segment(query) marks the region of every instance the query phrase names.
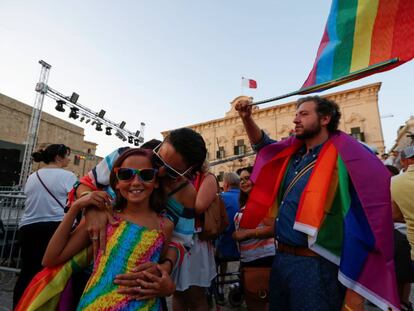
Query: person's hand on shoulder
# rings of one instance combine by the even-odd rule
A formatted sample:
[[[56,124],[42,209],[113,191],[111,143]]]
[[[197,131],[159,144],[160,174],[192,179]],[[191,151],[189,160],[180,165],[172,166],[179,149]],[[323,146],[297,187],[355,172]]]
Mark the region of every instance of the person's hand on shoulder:
[[[93,253],[95,257],[99,249],[104,251],[106,246],[106,227],[108,223],[115,225],[116,223],[115,219],[112,217],[111,212],[109,208],[107,208],[111,206],[111,198],[106,192],[102,191],[95,191],[90,193],[79,198],[75,203],[81,205],[84,212],[86,227],[87,230],[93,245]]]

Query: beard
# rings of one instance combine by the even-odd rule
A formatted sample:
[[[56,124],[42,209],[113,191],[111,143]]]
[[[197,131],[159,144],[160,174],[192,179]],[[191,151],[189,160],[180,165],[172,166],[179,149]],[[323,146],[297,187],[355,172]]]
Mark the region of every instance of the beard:
[[[315,124],[311,127],[307,128],[303,128],[303,132],[301,134],[297,134],[295,135],[297,139],[303,140],[312,138],[316,136],[320,133],[322,127],[321,126],[319,123]]]

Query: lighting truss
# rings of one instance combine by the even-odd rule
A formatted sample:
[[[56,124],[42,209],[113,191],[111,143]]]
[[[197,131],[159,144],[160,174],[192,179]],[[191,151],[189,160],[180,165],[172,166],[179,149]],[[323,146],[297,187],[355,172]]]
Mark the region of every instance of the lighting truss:
[[[92,125],[96,124],[100,124],[104,127],[109,127],[111,128],[120,135],[115,135],[122,140],[125,137],[133,136],[133,144],[137,147],[137,141],[139,145],[144,141],[143,132],[144,134],[145,123],[141,122],[140,125],[140,130],[136,131],[131,131],[125,128],[125,122],[123,121],[118,124],[104,117],[102,111],[96,112],[82,105],[78,101],[74,103],[70,101],[71,98],[61,93],[47,85],[42,85],[38,88],[46,91],[44,95],[56,101],[59,100],[64,101],[64,105],[70,108],[74,108],[78,109],[78,114],[87,119],[93,120]]]

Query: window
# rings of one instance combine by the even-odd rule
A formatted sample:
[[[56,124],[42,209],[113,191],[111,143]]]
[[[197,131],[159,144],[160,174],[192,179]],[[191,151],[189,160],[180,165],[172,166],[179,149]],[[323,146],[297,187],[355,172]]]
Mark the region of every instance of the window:
[[[238,145],[234,146],[234,155],[244,155],[246,152],[246,147],[244,143],[244,139],[239,139],[238,141],[237,139],[237,144]]]
[[[225,153],[224,146],[220,146],[218,152],[217,150],[216,158],[219,159],[223,159],[225,157]]]
[[[351,133],[350,135],[354,137],[356,139],[360,141],[365,142],[365,137],[363,132],[361,132],[360,127],[353,127],[355,128],[351,128]]]
[[[224,171],[220,171],[219,174],[218,176],[217,174],[217,180],[220,182],[222,182],[224,178]]]
[[[80,156],[78,155],[74,155],[74,165],[80,165]]]

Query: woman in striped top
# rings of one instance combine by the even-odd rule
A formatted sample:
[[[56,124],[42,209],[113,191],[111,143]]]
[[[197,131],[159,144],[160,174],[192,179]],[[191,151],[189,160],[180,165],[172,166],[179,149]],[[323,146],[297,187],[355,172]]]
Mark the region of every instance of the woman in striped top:
[[[274,234],[274,218],[266,218],[254,229],[248,229],[240,228],[240,222],[243,216],[243,212],[250,192],[253,187],[253,183],[250,179],[250,175],[252,171],[252,167],[246,167],[238,171],[240,175],[240,210],[235,216],[235,231],[233,235],[234,239],[239,242],[239,246],[241,258],[241,265],[242,275],[250,267],[264,267],[269,268],[269,275],[275,253]],[[268,310],[268,304],[267,299],[252,296],[246,289],[249,284],[243,284],[245,289],[245,298],[248,310]]]

